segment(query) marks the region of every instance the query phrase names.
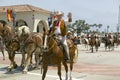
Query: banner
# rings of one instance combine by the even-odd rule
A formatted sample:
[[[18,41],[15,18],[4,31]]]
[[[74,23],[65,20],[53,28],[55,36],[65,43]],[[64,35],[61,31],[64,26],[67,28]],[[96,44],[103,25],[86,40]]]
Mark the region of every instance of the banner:
[[[13,17],[12,10],[11,9],[7,9],[7,18],[9,22],[12,22],[13,21]]]

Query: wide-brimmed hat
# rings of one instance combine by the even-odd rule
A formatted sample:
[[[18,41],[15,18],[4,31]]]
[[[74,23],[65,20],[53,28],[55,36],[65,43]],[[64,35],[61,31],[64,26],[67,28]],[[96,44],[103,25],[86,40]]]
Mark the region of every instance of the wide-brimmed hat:
[[[74,32],[74,29],[69,30],[72,32]]]
[[[65,14],[61,11],[57,11],[56,14],[56,16],[63,16]]]

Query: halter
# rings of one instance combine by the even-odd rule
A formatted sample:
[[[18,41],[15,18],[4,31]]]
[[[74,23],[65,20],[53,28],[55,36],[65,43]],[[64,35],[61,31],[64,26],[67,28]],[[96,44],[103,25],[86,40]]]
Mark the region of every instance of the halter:
[[[55,43],[53,43],[53,45],[49,49],[46,43],[48,42],[46,40],[48,38],[46,34],[45,43],[44,43],[43,50],[44,52],[47,52],[50,50],[55,46]],[[48,36],[51,37],[51,36]],[[48,44],[49,45],[50,43]],[[51,39],[50,39],[51,40]],[[49,42],[50,42],[50,41]],[[46,46],[47,46],[47,47]]]

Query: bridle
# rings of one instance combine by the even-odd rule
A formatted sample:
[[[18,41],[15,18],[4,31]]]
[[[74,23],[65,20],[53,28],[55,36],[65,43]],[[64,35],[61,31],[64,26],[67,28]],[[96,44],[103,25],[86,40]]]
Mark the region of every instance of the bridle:
[[[50,48],[49,45],[50,47],[50,43],[53,37],[53,35],[46,35],[45,33],[44,37],[43,41],[44,39],[43,44],[44,42],[42,49],[43,47],[43,52],[47,52],[51,50],[55,45],[55,43],[52,44]],[[49,38],[49,42],[48,40]]]

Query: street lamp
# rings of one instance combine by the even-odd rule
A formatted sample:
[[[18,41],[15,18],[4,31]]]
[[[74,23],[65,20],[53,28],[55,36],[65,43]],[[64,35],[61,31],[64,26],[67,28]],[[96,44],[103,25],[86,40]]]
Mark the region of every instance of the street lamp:
[[[13,27],[17,26],[15,24],[15,20],[16,14],[15,10],[12,10],[12,14],[13,20]]]
[[[109,24],[107,27],[107,34],[109,31]]]
[[[117,25],[117,29],[116,27],[118,34],[119,32],[120,28],[118,24]]]

